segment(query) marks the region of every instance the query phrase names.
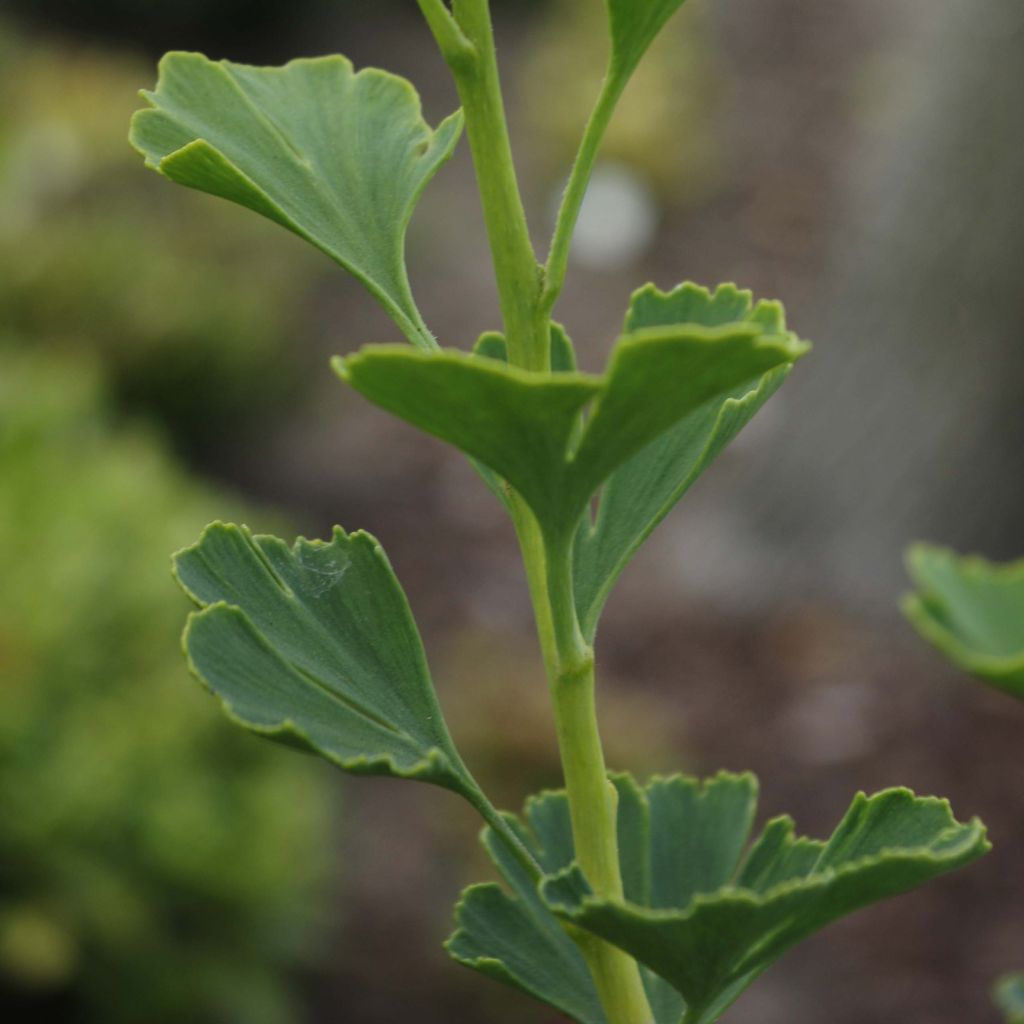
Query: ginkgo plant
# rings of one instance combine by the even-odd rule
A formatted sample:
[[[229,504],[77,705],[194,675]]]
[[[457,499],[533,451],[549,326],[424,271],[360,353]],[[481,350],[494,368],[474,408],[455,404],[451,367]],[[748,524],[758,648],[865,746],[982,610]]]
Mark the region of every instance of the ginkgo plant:
[[[568,332],[552,318],[567,272],[572,236],[604,133],[633,70],[683,0],[606,0],[610,41],[607,73],[569,178],[545,262],[533,248],[514,169],[487,0],[418,0],[455,82],[462,107],[434,128],[425,122],[412,85],[377,68],[358,71],[342,56],[297,60],[278,68],[257,68],[183,52],[165,56],[156,88],[133,120],[131,138],[147,165],[172,180],[249,207],[306,239],[359,279],[393,319],[407,343],[371,345],[332,364],[342,381],[370,401],[465,453],[504,507],[519,541],[549,685],[566,789],[530,799],[520,817],[497,811],[464,763],[442,715],[410,608],[383,551],[371,535],[336,528],[331,540],[285,542],[217,522],[175,560],[176,577],[198,607],[186,627],[185,646],[192,669],[239,726],[317,753],[346,771],[427,781],[463,796],[486,821],[483,841],[504,882],[472,886],[460,899],[448,950],[457,961],[544,1001],[582,1024],[705,1024],[715,1020],[784,951],[837,917],[974,860],[989,848],[980,822],[957,823],[946,802],[897,789],[855,798],[833,835],[823,842],[797,837],[789,817],[776,817],[751,839],[758,787],[750,775],[656,778],[644,784],[606,770],[596,712],[593,646],[606,597],[632,556],[695,480],[775,392],[809,347],[787,328],[781,306],[726,284],[711,290],[687,283],[665,293],[650,285],[635,292],[607,367],[601,375],[579,371]],[[466,129],[494,264],[502,325],[465,351],[439,346],[414,301],[404,258],[405,232],[418,199]]]
[[[920,543],[910,547],[906,557],[908,569],[917,589],[904,598],[903,611],[921,635],[956,665],[974,677],[1010,695],[1024,700],[1024,560],[1003,564],[993,563],[977,555],[961,556],[946,548]],[[1024,972],[1003,978],[995,987],[995,1000],[1006,1016],[1007,1024],[1024,1024]]]

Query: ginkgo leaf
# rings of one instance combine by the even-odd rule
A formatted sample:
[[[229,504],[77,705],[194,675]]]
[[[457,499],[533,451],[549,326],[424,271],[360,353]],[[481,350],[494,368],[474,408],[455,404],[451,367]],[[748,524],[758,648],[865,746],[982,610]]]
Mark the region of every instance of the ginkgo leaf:
[[[400,346],[369,346],[334,364],[338,374],[371,401],[476,458],[515,487],[530,506],[548,537],[570,538],[594,493],[613,471],[692,412],[804,354],[808,347],[790,334],[768,334],[761,323],[745,322],[712,327],[690,324],[641,328],[623,336],[615,347],[606,373],[601,377],[570,371],[542,375],[512,367],[498,360],[447,350],[436,354],[419,353]],[[579,418],[587,406],[592,411],[581,432]]]
[[[574,546],[574,573],[578,614],[585,636],[592,641],[602,607],[614,582],[644,541],[684,494],[784,382],[790,366],[780,366],[764,375],[752,385],[747,381],[693,411],[619,467],[603,486],[595,522],[583,520]],[[626,320],[626,332],[690,324],[719,329],[733,323],[760,324],[769,336],[786,336],[785,318],[780,304],[773,302],[753,303],[751,293],[723,284],[713,292],[687,282],[668,294],[649,285],[634,294]]]
[[[860,793],[828,842],[795,837],[792,820],[780,817],[768,823],[760,837],[744,853],[753,817],[757,786],[752,777],[721,774],[702,786],[696,780],[679,776],[654,780],[641,792],[649,812],[649,835],[623,849],[623,876],[649,877],[649,889],[634,886],[620,902],[596,897],[575,864],[542,882],[541,893],[549,908],[569,925],[584,929],[624,950],[667,982],[685,999],[687,1024],[710,1024],[785,950],[841,916],[914,887],[946,871],[973,861],[989,849],[983,826],[976,820],[964,826],[956,822],[945,800],[917,798],[905,789],[888,790],[869,798]]]
[[[608,1024],[595,987],[580,950],[537,895],[536,884],[487,829],[484,834],[484,844],[508,884],[510,892],[493,882],[471,886],[462,894],[455,911],[457,929],[444,946],[457,962],[541,1000],[582,1024]],[[551,854],[513,820],[509,820],[536,856],[550,858]],[[568,853],[571,861],[571,842]]]
[[[606,1024],[606,1017],[580,949],[540,898],[536,885],[489,828],[483,833],[483,843],[509,889],[490,883],[467,888],[456,908],[457,930],[445,945],[449,953],[459,962],[549,1004],[582,1024]],[[574,851],[568,803],[563,792],[546,792],[527,801],[522,824],[507,816],[544,871],[552,876],[572,863]],[[636,843],[646,844],[648,831],[647,805],[628,776],[618,776],[613,778],[619,793],[618,833],[620,846],[625,852]],[[670,986],[645,969],[641,971],[656,1024],[678,1024],[682,1011],[682,1000]],[[646,876],[634,875],[625,878],[626,892],[639,898],[646,892]],[[633,868],[640,859],[624,855],[623,862]]]
[[[551,367],[553,372],[570,372],[576,369],[575,354],[570,340],[561,324],[553,323],[551,327]],[[508,359],[507,343],[503,335],[497,332],[487,332],[479,338],[473,350],[475,355],[507,363]],[[503,504],[508,508],[508,495],[499,476],[477,459],[470,457],[470,461],[488,487]]]
[[[183,644],[195,675],[219,698],[230,718],[253,732],[311,750],[350,773],[390,775],[428,781],[470,797],[476,787],[455,750],[435,694],[416,627],[404,595],[379,544],[366,533],[347,534],[337,527],[330,542],[298,540],[292,548],[274,537],[253,535],[247,528],[216,523],[208,527],[197,544],[175,555],[175,576],[201,610],[190,615]]]
[[[490,830],[484,831],[484,844],[509,888],[491,884],[469,888],[457,907],[457,929],[447,947],[458,961],[537,997],[583,1024],[603,1024],[604,1018],[580,953],[553,921],[555,916],[619,946],[638,959],[656,1024],[678,1024],[685,1010],[687,1024],[713,1022],[786,948],[844,914],[904,890],[983,854],[988,847],[981,824],[958,825],[944,800],[918,799],[906,790],[890,790],[870,798],[859,795],[828,843],[795,837],[790,818],[771,820],[755,843],[749,843],[757,802],[757,783],[753,776],[722,773],[702,784],[689,777],[656,778],[641,789],[628,775],[611,776],[618,793],[618,835],[625,899],[615,902],[595,899],[575,864],[570,814],[566,794],[549,792],[530,799],[516,828],[547,876],[539,890]]]
[[[1006,1017],[1006,1024],[1024,1024],[1024,973],[1004,977],[997,985],[995,991],[995,998],[997,1005]]]
[[[608,13],[612,41],[611,76],[623,80],[628,79],[651,44],[674,13],[681,8],[685,0],[605,0]]]
[[[918,544],[908,550],[907,565],[918,591],[904,598],[903,610],[919,632],[953,662],[969,673],[1013,695],[1024,698],[1024,560],[1003,565],[995,564],[976,556],[962,557],[947,549]]]
[[[417,352],[403,346],[366,346],[354,355],[333,363],[340,376],[371,401],[424,431],[444,440],[483,463],[518,490],[544,524],[560,522],[565,516],[568,445],[582,410],[601,390],[601,378],[577,373],[543,374],[522,370],[495,359],[445,349],[439,354]]]
[[[451,155],[461,132],[462,112],[455,113],[433,131],[422,118],[419,99],[410,82],[375,68],[354,73],[351,62],[340,56],[295,60],[281,67],[261,68],[224,61],[214,62],[197,53],[175,52],[162,58],[157,89],[141,93],[152,105],[134,115],[130,140],[149,166],[174,181],[236,202],[276,221],[313,244],[360,279],[396,321],[411,342],[425,348],[437,347],[413,301],[404,262],[404,236],[416,202],[435,172]]]

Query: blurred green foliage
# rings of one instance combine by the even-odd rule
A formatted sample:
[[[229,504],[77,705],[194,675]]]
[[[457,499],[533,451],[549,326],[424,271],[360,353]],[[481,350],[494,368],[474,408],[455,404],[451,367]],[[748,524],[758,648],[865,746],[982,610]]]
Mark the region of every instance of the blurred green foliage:
[[[138,103],[136,91],[152,77],[147,65],[108,52],[22,39],[0,21],[0,266],[0,323],[11,332],[6,345],[20,341],[67,351],[86,349],[99,353],[120,406],[156,415],[171,428],[176,441],[191,448],[247,416],[260,415],[299,380],[298,346],[287,344],[296,331],[295,311],[321,268],[319,259],[274,226],[257,222],[211,198],[182,195],[141,171],[142,159],[127,145],[125,124]]]
[[[169,577],[168,552],[193,540],[214,511],[229,512],[178,471],[153,437],[138,429],[113,431],[108,421],[95,360],[9,352],[0,359],[0,775],[0,1015],[5,1019],[147,1024],[194,1022],[274,1024],[295,1020],[286,972],[310,961],[325,876],[326,782],[314,762],[233,731],[185,669],[177,641],[185,603]]]

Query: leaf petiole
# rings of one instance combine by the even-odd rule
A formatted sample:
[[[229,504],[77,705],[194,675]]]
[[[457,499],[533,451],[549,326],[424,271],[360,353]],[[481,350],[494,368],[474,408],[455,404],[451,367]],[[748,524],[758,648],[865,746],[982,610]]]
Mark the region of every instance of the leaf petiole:
[[[463,32],[444,0],[418,0],[419,7],[446,61],[450,65],[473,60],[476,56],[476,49]]]
[[[461,793],[478,812],[487,824],[503,841],[534,883],[539,883],[543,876],[543,871],[534,856],[527,848],[505,818],[490,801],[473,778],[473,788]]]
[[[551,315],[564,286],[574,233],[601,145],[628,79],[619,74],[609,74],[604,80],[600,94],[584,132],[583,138],[563,196],[546,265],[541,306],[547,316]]]

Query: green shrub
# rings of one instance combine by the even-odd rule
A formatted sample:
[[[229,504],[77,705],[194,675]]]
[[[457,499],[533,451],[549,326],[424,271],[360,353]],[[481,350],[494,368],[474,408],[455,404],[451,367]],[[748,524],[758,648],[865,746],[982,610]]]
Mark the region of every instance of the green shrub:
[[[326,795],[314,764],[235,735],[190,681],[178,655],[177,633],[184,605],[168,578],[166,551],[188,540],[210,512],[208,496],[174,467],[153,437],[138,431],[114,433],[106,423],[97,373],[93,364],[8,354],[0,370],[0,840],[0,1006],[41,1007],[59,998],[63,1019],[104,1022],[218,1021],[275,1022],[293,1020],[285,972],[308,956],[322,881]]]

